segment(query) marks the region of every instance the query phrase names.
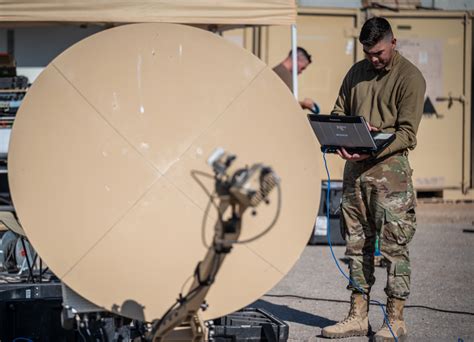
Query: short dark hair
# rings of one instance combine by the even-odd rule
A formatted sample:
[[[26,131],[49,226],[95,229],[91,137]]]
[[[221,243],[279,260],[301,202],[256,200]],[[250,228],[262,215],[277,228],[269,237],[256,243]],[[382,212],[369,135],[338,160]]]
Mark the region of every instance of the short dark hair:
[[[298,46],[297,49],[297,54],[301,54],[307,59],[309,63],[312,63],[312,56],[303,48]],[[288,56],[291,57],[292,55],[292,50],[290,50]]]
[[[393,37],[392,29],[389,23],[385,18],[379,17],[373,17],[365,22],[361,30],[359,38],[359,42],[363,45],[371,47],[375,45],[379,42],[387,37]]]

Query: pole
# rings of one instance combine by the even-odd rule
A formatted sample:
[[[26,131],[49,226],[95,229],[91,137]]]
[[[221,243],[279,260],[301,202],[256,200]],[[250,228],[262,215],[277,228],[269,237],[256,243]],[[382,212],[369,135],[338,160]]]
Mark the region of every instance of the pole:
[[[296,100],[298,100],[298,90],[297,69],[298,71],[297,64],[297,31],[296,24],[292,24],[291,28],[292,34],[292,62],[293,68],[292,72],[293,82],[293,93]]]

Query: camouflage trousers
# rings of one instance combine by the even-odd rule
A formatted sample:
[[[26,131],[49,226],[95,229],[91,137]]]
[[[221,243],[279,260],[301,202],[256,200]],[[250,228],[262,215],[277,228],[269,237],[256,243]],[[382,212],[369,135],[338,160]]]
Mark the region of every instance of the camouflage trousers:
[[[406,153],[400,153],[389,157],[381,161],[346,162],[344,172],[343,191],[341,207],[341,226],[344,231],[347,244],[346,254],[349,258],[350,276],[358,286],[368,294],[375,281],[374,271],[375,236],[379,236],[380,250],[387,263],[387,282],[385,291],[388,296],[403,299],[408,297],[410,290],[410,276],[411,272],[408,245],[414,235],[416,228],[415,208],[416,202],[411,177],[412,173]],[[348,289],[353,290],[355,285],[349,284]]]

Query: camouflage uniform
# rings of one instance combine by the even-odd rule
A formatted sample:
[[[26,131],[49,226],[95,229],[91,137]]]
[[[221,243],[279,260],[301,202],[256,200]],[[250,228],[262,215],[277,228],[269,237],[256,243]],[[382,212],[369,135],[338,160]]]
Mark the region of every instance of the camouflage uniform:
[[[389,297],[404,299],[408,298],[410,279],[410,265],[407,247],[415,232],[415,198],[411,178],[412,172],[407,159],[407,151],[416,148],[416,135],[422,116],[426,83],[420,71],[396,51],[390,63],[382,70],[375,70],[368,59],[357,62],[346,75],[341,86],[332,114],[337,115],[363,116],[366,121],[383,133],[395,133],[395,140],[387,147],[378,153],[376,157],[358,162],[347,162],[345,167],[342,212],[342,219],[346,224],[347,254],[351,260],[350,271],[353,278],[365,291],[369,291],[375,280],[373,264],[376,234],[379,236],[381,253],[388,262],[388,277],[386,291]]]
[[[416,200],[411,179],[412,173],[408,160],[408,152],[405,150],[381,159],[352,162],[346,162],[344,173],[344,182],[341,208],[342,210],[341,225],[344,230],[347,244],[346,254],[350,259],[350,276],[367,294],[375,281],[374,272],[374,256],[376,233],[379,237],[381,252],[388,262],[387,270],[388,276],[385,291],[388,296],[403,299],[408,297],[410,290],[410,263],[408,245],[414,235],[416,228],[415,210]],[[352,290],[355,287],[349,284],[348,289]]]

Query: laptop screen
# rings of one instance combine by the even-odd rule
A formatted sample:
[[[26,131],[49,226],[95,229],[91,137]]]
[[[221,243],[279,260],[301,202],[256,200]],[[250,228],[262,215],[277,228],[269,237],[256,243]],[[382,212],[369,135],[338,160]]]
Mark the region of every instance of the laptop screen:
[[[362,147],[367,148],[376,148],[375,144],[372,138],[363,117],[346,117],[342,116],[338,117],[325,115],[308,115],[311,125],[319,141],[322,146],[342,146],[352,148]]]

